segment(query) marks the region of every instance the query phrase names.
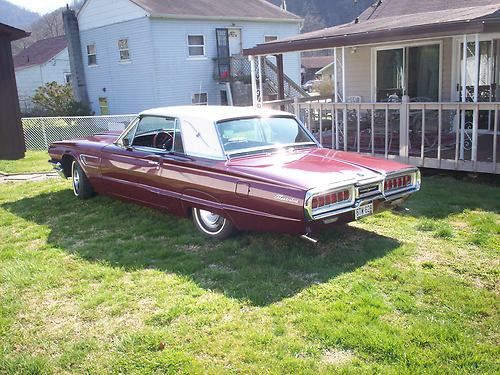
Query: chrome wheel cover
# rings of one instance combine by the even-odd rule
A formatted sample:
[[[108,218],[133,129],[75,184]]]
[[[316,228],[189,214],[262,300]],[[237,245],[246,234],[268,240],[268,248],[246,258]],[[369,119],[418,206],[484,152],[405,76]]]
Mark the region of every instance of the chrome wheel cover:
[[[72,175],[73,189],[75,195],[78,196],[80,192],[80,174],[76,164],[75,162],[73,165],[72,171]]]
[[[199,209],[199,218],[205,228],[211,231],[215,231],[219,230],[224,223],[224,218],[219,215],[213,213],[209,211]]]

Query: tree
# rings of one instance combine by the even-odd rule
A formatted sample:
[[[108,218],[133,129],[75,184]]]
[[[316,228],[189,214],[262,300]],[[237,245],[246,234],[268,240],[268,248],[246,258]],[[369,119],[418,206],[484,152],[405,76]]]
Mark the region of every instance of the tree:
[[[32,99],[33,103],[42,109],[47,116],[81,116],[92,115],[91,111],[88,107],[74,99],[72,89],[70,84],[60,85],[55,82],[51,82],[39,87],[36,91]]]

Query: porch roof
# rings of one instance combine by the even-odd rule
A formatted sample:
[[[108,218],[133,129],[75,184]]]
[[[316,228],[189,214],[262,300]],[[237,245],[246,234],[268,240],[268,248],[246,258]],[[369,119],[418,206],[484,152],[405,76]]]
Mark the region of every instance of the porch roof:
[[[346,46],[352,46],[415,39],[500,31],[500,3],[488,5],[417,13],[357,21],[333,27],[298,35],[277,41],[261,44],[249,49],[244,50],[244,55],[267,55],[281,53],[321,49]]]

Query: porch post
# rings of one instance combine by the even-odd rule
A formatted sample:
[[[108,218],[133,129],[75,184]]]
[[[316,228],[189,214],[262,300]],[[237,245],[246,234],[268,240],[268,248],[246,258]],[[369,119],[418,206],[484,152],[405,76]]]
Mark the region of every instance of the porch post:
[[[334,72],[334,102],[337,103],[338,101],[338,83],[337,64],[337,50],[335,46],[334,49],[334,64],[333,68]]]
[[[252,93],[252,103],[254,107],[257,107],[257,82],[255,66],[255,57],[249,54],[248,58],[250,62],[251,79]]]
[[[409,155],[408,143],[409,133],[409,106],[408,101],[409,103],[409,98],[407,95],[403,95],[402,97],[400,115],[400,122],[399,145],[399,153],[400,157],[403,157],[407,162]]]
[[[342,72],[342,99],[343,103],[347,103],[346,96],[346,86],[345,81],[346,77],[345,70],[345,46],[342,46],[342,68],[341,66]],[[347,133],[347,108],[345,105],[343,108],[343,141],[343,145],[344,151],[347,151],[348,142],[347,141],[348,134]]]
[[[464,34],[463,37],[462,68],[462,76],[461,78],[462,90],[461,100],[464,104],[466,101],[467,89],[466,85],[467,81],[466,82],[467,70],[467,35]],[[464,158],[465,131],[465,111],[466,110],[462,109],[461,114],[461,131],[460,136],[461,134],[460,141],[460,159],[463,160]]]
[[[475,60],[474,93],[474,103],[478,103],[479,89],[480,62],[480,53],[479,34],[475,33]],[[477,104],[474,108],[473,117],[472,143],[471,158],[475,165],[477,161],[477,154],[478,132],[478,126],[479,110]]]
[[[262,57],[258,55],[258,76],[259,86],[257,96],[258,103],[257,104],[258,108],[263,106],[263,99],[264,95],[263,88],[262,67]]]
[[[345,48],[343,45],[342,50],[342,97],[344,104],[346,101],[346,84],[345,79],[346,81],[345,62]]]
[[[285,98],[284,77],[284,69],[283,54],[278,54],[276,55],[275,55],[277,60],[278,76],[278,99],[280,100],[284,100]]]
[[[337,55],[337,50],[335,46],[334,49],[334,103],[338,103],[338,76]],[[339,131],[338,122],[338,114],[337,107],[335,104],[333,112],[335,121],[335,149],[339,149],[339,138],[338,129]]]

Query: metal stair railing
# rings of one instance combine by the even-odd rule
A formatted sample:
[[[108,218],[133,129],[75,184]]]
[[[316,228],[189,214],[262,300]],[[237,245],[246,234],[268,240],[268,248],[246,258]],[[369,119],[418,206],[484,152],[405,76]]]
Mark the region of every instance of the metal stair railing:
[[[289,77],[285,73],[284,77],[285,89],[285,96],[288,98],[299,98],[310,97],[310,95],[297,84]],[[263,61],[263,78],[268,81],[272,82],[272,84],[277,90],[278,84],[278,69],[276,65],[272,63],[269,59],[265,58]]]

